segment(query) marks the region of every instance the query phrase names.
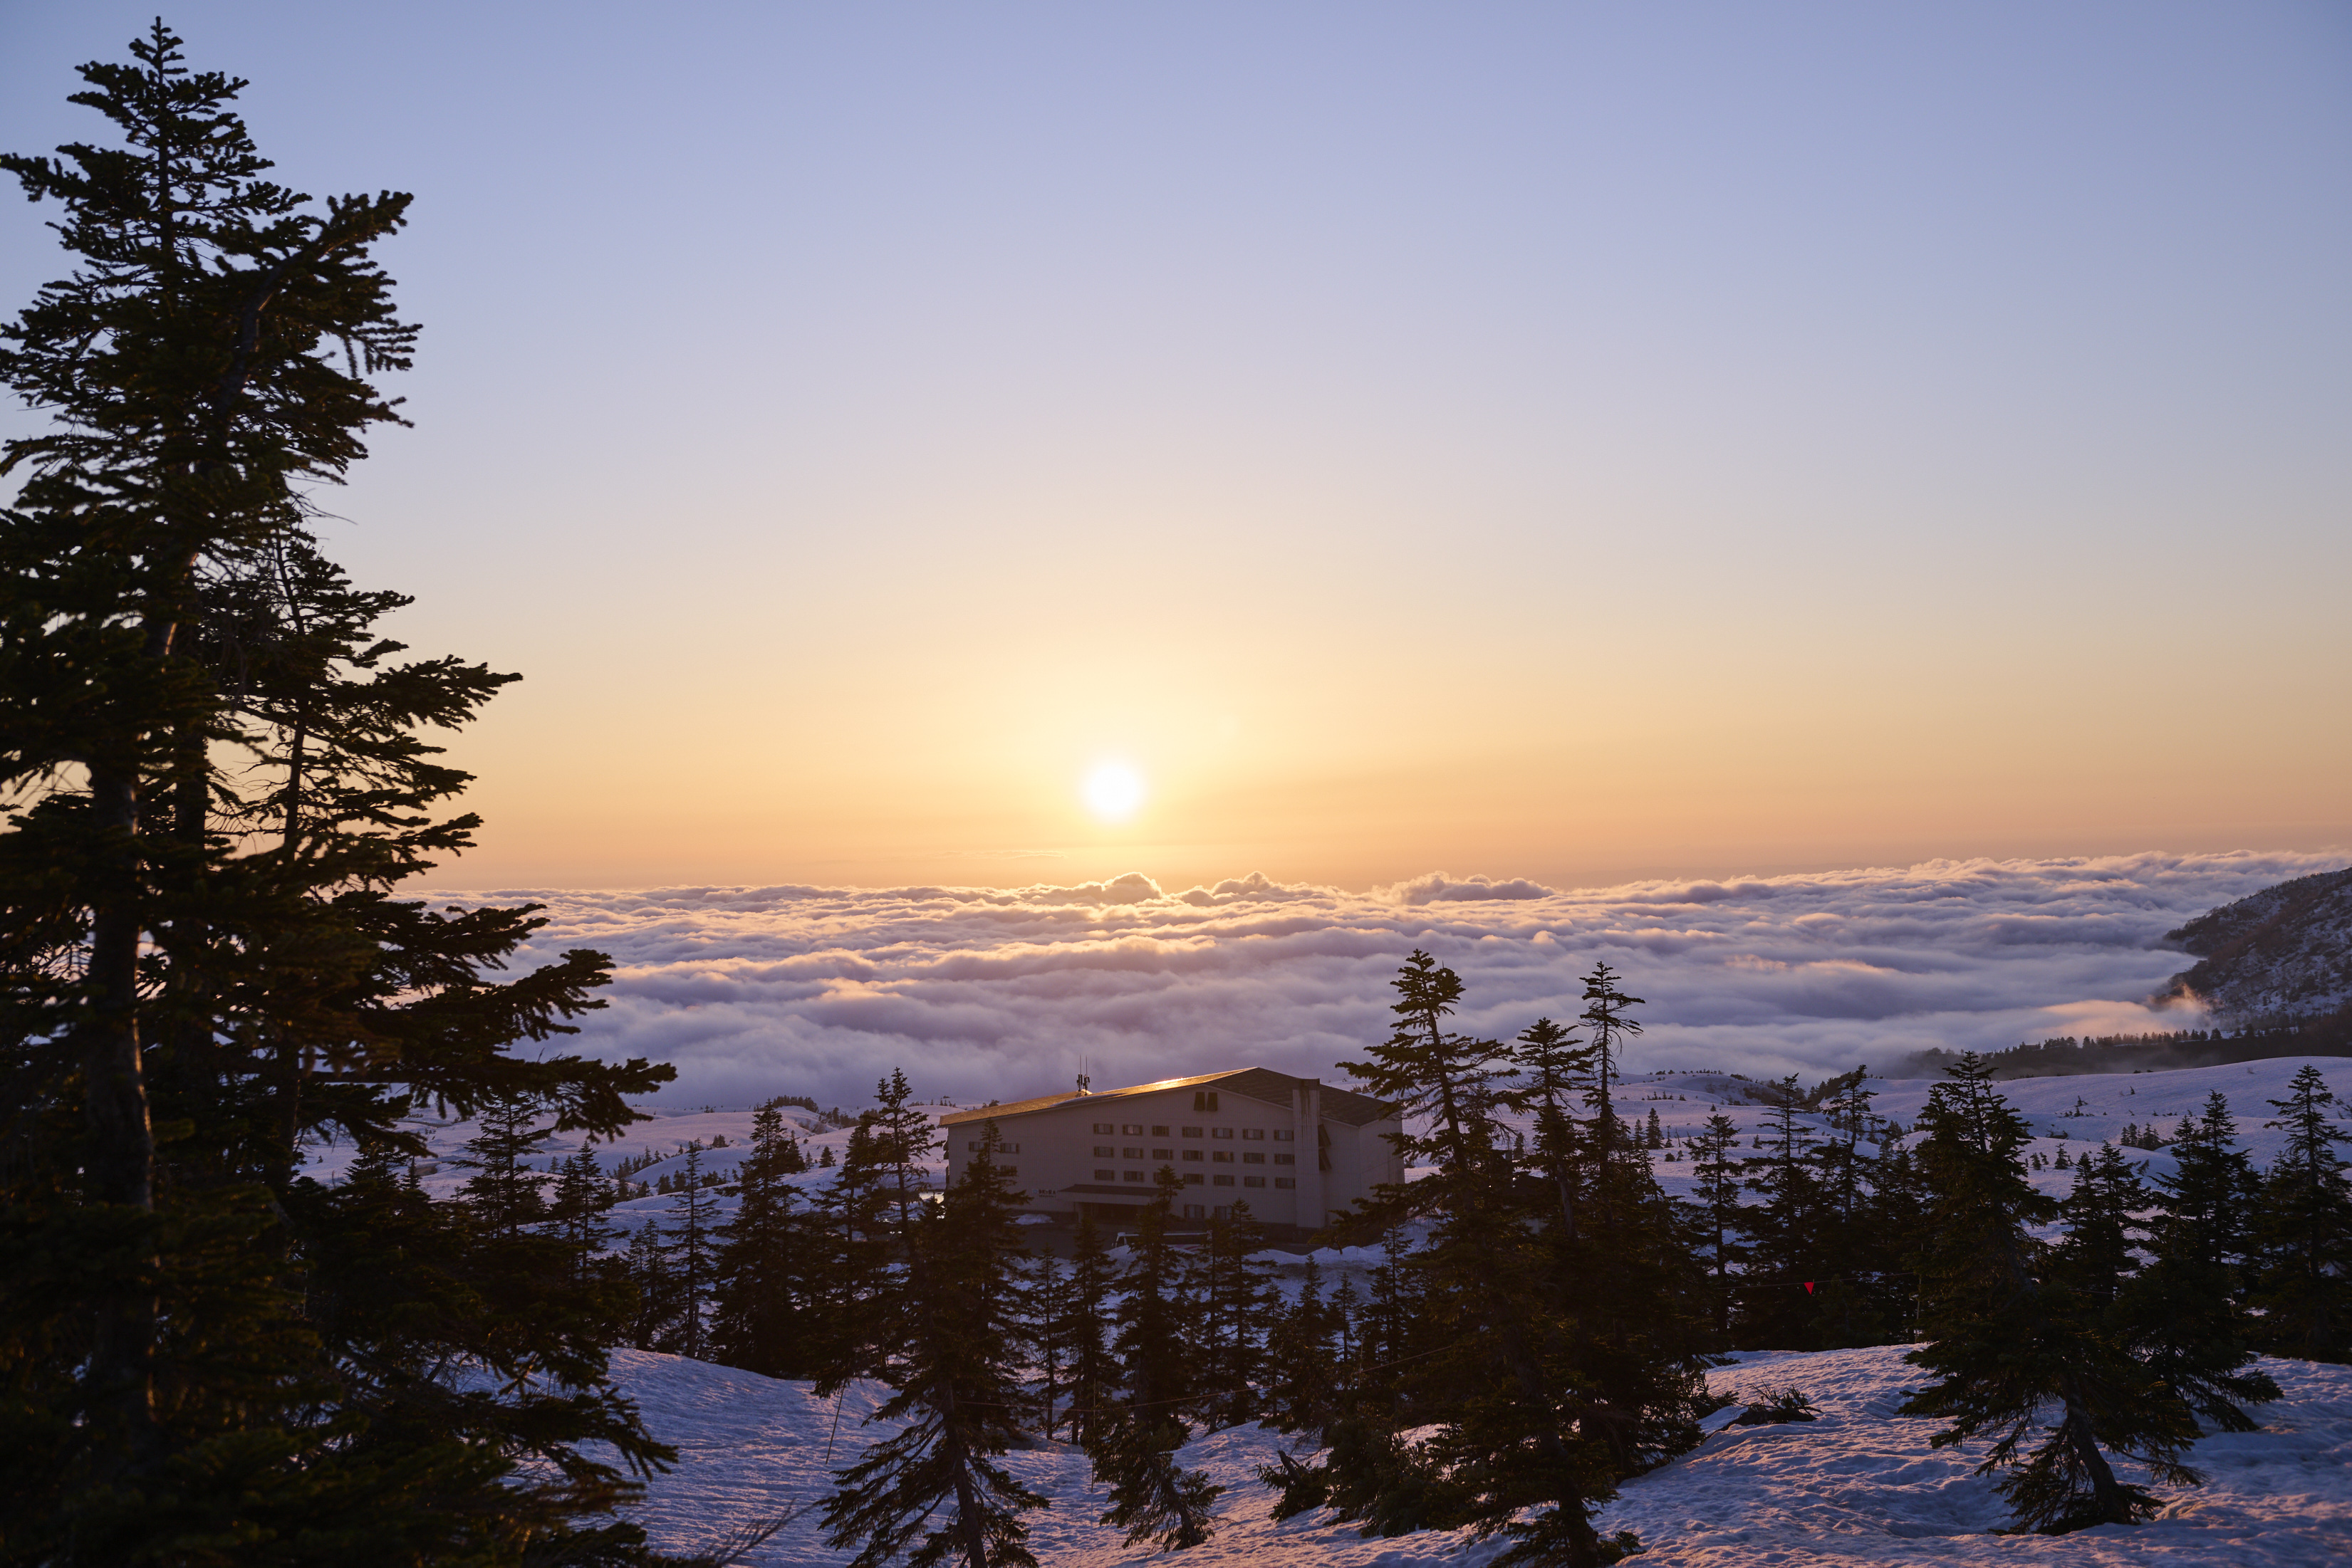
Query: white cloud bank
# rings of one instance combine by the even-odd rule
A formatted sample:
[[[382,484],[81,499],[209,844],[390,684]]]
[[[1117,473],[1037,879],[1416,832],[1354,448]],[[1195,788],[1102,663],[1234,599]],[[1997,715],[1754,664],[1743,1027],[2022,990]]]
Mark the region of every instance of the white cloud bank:
[[[1411,949],[1424,947],[1467,982],[1462,1029],[1507,1038],[1542,1013],[1566,1019],[1580,1011],[1580,975],[1606,960],[1648,1004],[1629,1066],[1818,1073],[1863,1062],[1883,1071],[1923,1046],[1996,1049],[2046,1036],[2190,1027],[2196,1016],[2147,1010],[2141,1001],[2189,960],[2154,944],[2187,918],[2282,880],[2341,864],[2341,855],[2250,853],[1933,862],[1900,869],[1555,892],[1528,881],[1429,876],[1362,894],[1249,877],[1171,894],[1139,874],[1075,887],[833,889],[803,886],[439,894],[440,901],[540,901],[549,906],[536,956],[583,945],[613,953],[619,977],[572,1047],[613,1059],[640,1054],[679,1070],[661,1103],[742,1105],[778,1092],[812,1093],[826,1105],[864,1103],[877,1075],[902,1065],[922,1095],[1013,1099],[1069,1086],[1084,1061],[1098,1087],[1252,1064],[1338,1080],[1334,1065],[1386,1035],[1389,978]]]

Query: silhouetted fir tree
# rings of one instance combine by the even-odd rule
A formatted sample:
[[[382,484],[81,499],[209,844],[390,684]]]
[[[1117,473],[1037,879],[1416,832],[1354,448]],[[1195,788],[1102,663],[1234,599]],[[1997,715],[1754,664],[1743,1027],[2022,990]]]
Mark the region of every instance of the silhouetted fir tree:
[[[772,1101],[755,1113],[751,1152],[739,1169],[736,1211],[719,1232],[720,1247],[714,1262],[716,1287],[710,1337],[715,1359],[772,1377],[811,1377],[819,1361],[816,1346],[825,1338],[820,1319],[829,1307],[821,1278],[824,1258],[812,1217],[795,1207],[799,1190],[784,1178],[806,1166],[796,1142],[785,1129],[780,1107]]]
[[[1188,1354],[1192,1303],[1186,1299],[1184,1262],[1170,1239],[1171,1218],[1184,1185],[1172,1167],[1162,1166],[1156,1174],[1154,1200],[1140,1211],[1128,1264],[1120,1276],[1115,1342],[1125,1385],[1122,1396],[1090,1430],[1088,1451],[1096,1481],[1108,1488],[1110,1505],[1101,1521],[1123,1529],[1129,1545],[1151,1539],[1164,1549],[1185,1549],[1206,1541],[1213,1530],[1209,1508],[1222,1490],[1180,1466],[1174,1456],[1190,1436],[1183,1409],[1200,1392]]]
[[[667,1245],[669,1270],[677,1293],[678,1308],[674,1349],[686,1356],[702,1360],[707,1351],[705,1322],[715,1280],[715,1264],[719,1240],[718,1207],[713,1190],[703,1182],[698,1148],[690,1145],[674,1193],[671,1207],[675,1221]]]
[[[2150,1196],[2137,1167],[2113,1145],[2102,1145],[2098,1152],[2075,1164],[2073,1188],[2059,1208],[2064,1229],[2053,1259],[2055,1272],[2086,1308],[2105,1316],[2114,1313],[2126,1283],[2139,1270],[2137,1248],[2144,1239],[2140,1213],[2150,1206]]]
[[[993,1461],[1020,1440],[1024,1398],[1013,1275],[1021,1254],[1014,1218],[1023,1200],[992,1157],[998,1129],[989,1122],[977,1149],[941,1205],[910,1207],[903,1240],[907,1285],[891,1301],[879,1375],[895,1392],[869,1418],[907,1424],[843,1472],[824,1511],[829,1545],[858,1549],[855,1568],[877,1568],[904,1553],[917,1568],[952,1561],[969,1568],[1036,1564],[1020,1513],[1049,1505]],[[913,1146],[910,1123],[891,1123],[902,1150]]]
[[[1282,1431],[1319,1430],[1336,1415],[1340,1371],[1349,1359],[1349,1348],[1341,1343],[1346,1310],[1323,1300],[1319,1270],[1311,1256],[1307,1262],[1298,1296],[1276,1317],[1265,1348],[1265,1418]]]
[[[2201,1479],[2180,1460],[2198,1431],[2187,1406],[2120,1344],[2094,1306],[2071,1292],[2029,1229],[2053,1218],[2058,1207],[2027,1181],[2021,1155],[2030,1134],[2022,1120],[1999,1097],[1982,1058],[1969,1051],[1933,1090],[1917,1124],[1925,1134],[1918,1151],[1929,1202],[1923,1325],[1935,1342],[1907,1357],[1937,1378],[1906,1400],[1903,1412],[1948,1421],[1930,1441],[1937,1448],[1989,1437],[1993,1440],[1976,1473],[2006,1470],[1999,1484],[2021,1527],[2054,1533],[2097,1524],[2134,1522],[2155,1512],[2158,1500],[2116,1477],[2107,1449],[2137,1459],[2166,1484],[2195,1484]],[[2036,1446],[2045,1406],[2059,1417]]]
[[[2278,1397],[2276,1386],[2266,1375],[2245,1370],[2252,1360],[2255,1326],[2244,1305],[2245,1270],[2258,1185],[2247,1154],[2235,1146],[2235,1125],[2223,1095],[2214,1092],[2198,1123],[2183,1118],[2174,1146],[2174,1170],[2153,1179],[2159,1211],[2150,1229],[2151,1262],[2128,1284],[2120,1310],[2128,1322],[2131,1341],[2150,1369],[2181,1396],[2202,1419],[2229,1431],[2252,1431],[2258,1425],[2241,1406]]]
[[[1716,1348],[1726,1348],[1730,1344],[1731,1321],[1739,1269],[1748,1257],[1748,1249],[1739,1239],[1745,1233],[1740,1159],[1733,1152],[1740,1146],[1738,1128],[1729,1117],[1718,1112],[1712,1114],[1693,1145],[1698,1234],[1710,1285],[1709,1295]]]
[[[634,1293],[634,1302],[627,1327],[626,1341],[635,1348],[650,1351],[670,1349],[677,1343],[677,1328],[682,1314],[682,1293],[671,1265],[670,1251],[655,1221],[648,1218],[632,1234],[625,1256],[625,1275]]]
[[[601,1267],[616,1233],[604,1218],[616,1201],[614,1185],[604,1180],[593,1153],[584,1147],[561,1164],[555,1193],[547,1211],[551,1230],[562,1242],[574,1280],[584,1280]]]
[[[1403,1108],[1428,1128],[1391,1135],[1404,1161],[1433,1171],[1406,1190],[1383,1189],[1370,1214],[1392,1224],[1412,1213],[1426,1217],[1429,1240],[1404,1259],[1420,1291],[1419,1318],[1434,1348],[1401,1371],[1397,1413],[1376,1423],[1376,1407],[1357,1400],[1330,1429],[1331,1452],[1321,1467],[1336,1509],[1381,1533],[1469,1524],[1481,1536],[1504,1531],[1517,1538],[1503,1562],[1586,1564],[1614,1560],[1631,1542],[1601,1541],[1590,1521],[1590,1504],[1612,1494],[1617,1448],[1601,1427],[1620,1416],[1587,1396],[1588,1379],[1624,1346],[1608,1343],[1608,1323],[1574,1322],[1555,1283],[1565,1269],[1565,1232],[1529,1209],[1525,1199],[1541,1190],[1543,1218],[1558,1210],[1550,1183],[1523,1184],[1493,1120],[1501,1046],[1452,1033],[1443,1023],[1463,994],[1459,977],[1417,951],[1397,975],[1394,1032],[1365,1062],[1341,1064],[1371,1094]],[[1635,1149],[1613,1159],[1607,1079],[1612,1068],[1600,1066],[1591,1090],[1597,1152],[1576,1246],[1601,1232],[1609,1238],[1589,1256],[1605,1255],[1626,1239],[1619,1223],[1664,1219],[1664,1200],[1648,1209],[1648,1159]],[[1633,1027],[1612,976],[1597,969],[1589,988],[1598,1060]],[[1427,1429],[1423,1440],[1405,1443],[1399,1427]]]
[[[1537,1127],[1536,1156],[1557,1194],[1563,1229],[1572,1236],[1576,1228],[1575,1190],[1583,1156],[1570,1107],[1578,1088],[1594,1076],[1597,1049],[1546,1017],[1540,1019],[1517,1037],[1511,1049],[1512,1064],[1522,1077],[1522,1084],[1508,1097],[1513,1108],[1533,1114]]]
[[[528,1101],[509,1099],[494,1103],[482,1111],[476,1132],[451,1164],[476,1172],[463,1186],[467,1200],[476,1206],[487,1231],[509,1240],[546,1217],[542,1174],[531,1169],[528,1161],[554,1133],[553,1127],[535,1127],[540,1113]]]
[[[1809,1166],[1817,1208],[1813,1246],[1812,1343],[1822,1348],[1843,1348],[1886,1343],[1907,1295],[1874,1192],[1876,1159],[1864,1151],[1868,1134],[1876,1120],[1868,1109],[1875,1092],[1868,1088],[1865,1066],[1828,1080],[1811,1097],[1830,1123],[1827,1134],[1810,1154]]]
[[[1351,1278],[1344,1276],[1331,1295],[1329,1333],[1336,1337],[1338,1354],[1337,1376],[1343,1385],[1356,1383],[1366,1361],[1365,1340],[1359,1328],[1364,1310],[1363,1299]]]
[[[69,1287],[0,1297],[0,1372],[13,1393],[0,1427],[13,1554],[58,1563],[151,1560],[234,1540],[241,1561],[520,1561],[526,1553],[615,1562],[635,1551],[635,1527],[593,1523],[628,1488],[578,1444],[604,1440],[639,1470],[665,1453],[605,1392],[602,1348],[619,1329],[614,1297],[573,1279],[547,1238],[486,1232],[468,1206],[428,1204],[413,1185],[363,1179],[329,1189],[299,1176],[306,1142],[343,1137],[415,1158],[425,1145],[402,1121],[421,1102],[468,1117],[502,1100],[536,1100],[562,1129],[611,1135],[669,1070],[507,1049],[566,1031],[610,968],[592,952],[506,978],[493,976],[539,925],[529,907],[435,913],[390,891],[469,842],[474,818],[442,814],[467,780],[418,739],[425,727],[464,725],[508,678],[449,660],[402,664],[371,623],[404,600],[354,591],[314,548],[306,487],[337,481],[394,410],[367,378],[405,366],[411,339],[369,250],[403,223],[405,195],[310,201],[273,183],[232,106],[241,82],[189,70],[160,21],[121,64],[87,66],[80,101],[107,116],[125,144],[0,161],[36,198],[59,201],[74,268],[0,333],[0,378],[52,423],[0,453],[26,482],[0,518],[0,772],[16,805],[0,844],[0,1039],[13,1080],[0,1275],[37,1256]],[[468,1362],[515,1390],[507,1399],[452,1397],[445,1369]],[[555,1366],[580,1394],[526,1378]]]
[[[883,1316],[868,1309],[870,1303],[886,1302],[894,1288],[895,1243],[888,1215],[889,1200],[868,1113],[851,1128],[835,1176],[815,1199],[817,1231],[831,1266],[824,1272],[824,1307],[816,1319],[823,1337],[816,1346],[819,1392],[830,1396],[852,1379],[863,1375],[884,1348],[876,1336]]]
[[[2274,1353],[2328,1362],[2352,1360],[2352,1186],[2335,1145],[2352,1141],[2328,1119],[2336,1099],[2315,1067],[2305,1064],[2290,1082],[2288,1099],[2267,1103],[2283,1114],[2263,1125],[2286,1132],[2286,1144],[2263,1186],[2258,1232],[2261,1263],[2252,1300],[2263,1310],[2262,1338]]]
[[[1212,1216],[1189,1282],[1191,1356],[1202,1396],[1195,1409],[1212,1427],[1233,1427],[1255,1418],[1262,1407],[1260,1389],[1266,1325],[1277,1299],[1272,1288],[1270,1266],[1252,1260],[1264,1246],[1264,1232],[1244,1201],[1232,1204],[1228,1217]]]
[[[1760,1153],[1741,1162],[1747,1186],[1762,1200],[1746,1209],[1751,1277],[1740,1295],[1737,1338],[1742,1348],[1811,1348],[1814,1342],[1813,1302],[1803,1283],[1828,1274],[1819,1256],[1822,1216],[1821,1198],[1809,1156],[1816,1134],[1800,1116],[1801,1095],[1794,1074],[1777,1082]]]
[[[1114,1271],[1091,1211],[1080,1213],[1062,1307],[1048,1322],[1045,1329],[1061,1349],[1061,1390],[1066,1396],[1073,1440],[1087,1446],[1099,1426],[1119,1380],[1119,1365],[1107,1338]]]
[[[1620,977],[1604,963],[1598,963],[1583,979],[1586,1009],[1580,1017],[1590,1031],[1593,1069],[1592,1083],[1587,1099],[1595,1114],[1595,1134],[1603,1159],[1610,1157],[1621,1141],[1611,1095],[1611,1084],[1621,1073],[1621,1060],[1625,1039],[1642,1032],[1642,1025],[1631,1019],[1630,1009],[1645,1004],[1643,998],[1628,996],[1617,988]]]

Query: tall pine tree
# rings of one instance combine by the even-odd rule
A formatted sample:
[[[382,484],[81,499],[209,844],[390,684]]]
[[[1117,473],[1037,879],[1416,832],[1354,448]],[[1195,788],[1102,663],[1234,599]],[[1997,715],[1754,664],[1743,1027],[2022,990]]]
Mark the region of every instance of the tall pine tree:
[[[611,1135],[668,1071],[508,1047],[570,1031],[610,968],[595,953],[499,976],[539,924],[530,908],[431,911],[392,890],[468,843],[475,819],[448,811],[467,776],[440,763],[420,732],[469,722],[507,678],[453,660],[400,661],[372,622],[404,600],[354,591],[316,549],[308,489],[338,481],[394,410],[371,379],[405,367],[413,338],[370,251],[405,222],[406,195],[310,200],[274,183],[233,106],[242,82],[186,68],[178,39],[158,22],[122,64],[89,65],[79,101],[106,117],[121,142],[0,160],[36,199],[58,202],[73,270],[0,331],[0,377],[51,423],[0,452],[24,486],[0,519],[0,777],[15,804],[0,846],[0,1037],[15,1082],[0,1272],[44,1258],[68,1285],[0,1301],[0,1369],[11,1385],[13,1549],[52,1561],[128,1562],[230,1539],[256,1563],[305,1552],[357,1562],[626,1553],[635,1527],[596,1522],[628,1490],[583,1443],[605,1442],[640,1471],[662,1454],[603,1379],[618,1309],[541,1245],[504,1248],[465,1211],[379,1179],[385,1163],[425,1152],[405,1118],[423,1103],[462,1115],[531,1100],[562,1129]],[[331,1137],[378,1152],[364,1178],[330,1189],[300,1176],[307,1145]],[[453,1394],[446,1369],[470,1363],[512,1387],[505,1400]]]

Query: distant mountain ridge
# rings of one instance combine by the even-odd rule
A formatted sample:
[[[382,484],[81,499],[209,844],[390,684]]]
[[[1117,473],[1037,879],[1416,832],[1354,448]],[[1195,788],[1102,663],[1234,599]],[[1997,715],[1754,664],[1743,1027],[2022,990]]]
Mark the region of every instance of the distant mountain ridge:
[[[2158,1000],[2200,999],[2220,1019],[2242,1026],[2330,1015],[2352,1007],[2352,867],[2294,879],[2210,911],[2168,934],[2164,941],[2200,958],[2195,966],[2173,977]]]

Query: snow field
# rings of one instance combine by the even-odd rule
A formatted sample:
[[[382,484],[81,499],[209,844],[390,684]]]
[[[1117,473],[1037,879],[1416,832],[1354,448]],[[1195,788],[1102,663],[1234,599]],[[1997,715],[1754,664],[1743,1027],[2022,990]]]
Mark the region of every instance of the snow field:
[[[1710,1376],[1718,1393],[1796,1385],[1820,1410],[1816,1422],[1718,1429],[1691,1454],[1630,1483],[1597,1520],[1602,1531],[1634,1530],[1659,1568],[1729,1568],[1859,1563],[2204,1565],[2312,1567],[2352,1562],[2352,1368],[2265,1359],[2284,1397],[2256,1410],[2260,1432],[2207,1437],[2190,1458],[2210,1477],[2206,1487],[2174,1490],[2161,1517],[2141,1527],[2103,1527],[2058,1538],[1991,1534],[2007,1517],[1991,1479],[1969,1474],[1978,1456],[1928,1446],[1936,1423],[1894,1414],[1920,1373],[1902,1361],[1905,1346],[1848,1351],[1748,1354]],[[815,1399],[806,1385],[656,1354],[618,1351],[614,1372],[655,1435],[680,1448],[678,1469],[652,1481],[639,1515],[657,1546],[676,1552],[709,1546],[737,1527],[819,1501],[830,1491],[826,1443],[836,1470],[892,1428],[863,1424],[882,1391],[863,1384],[845,1392],[835,1435],[833,1402]],[[1078,1450],[1059,1443],[1006,1456],[1013,1475],[1053,1500],[1053,1508],[1028,1515],[1040,1563],[1085,1568],[1167,1560],[1192,1568],[1428,1565],[1476,1568],[1501,1554],[1505,1542],[1471,1543],[1460,1531],[1366,1540],[1320,1510],[1277,1524],[1255,1468],[1309,1439],[1249,1426],[1200,1437],[1181,1456],[1229,1490],[1218,1500],[1219,1534],[1180,1559],[1124,1545],[1118,1532],[1095,1522],[1107,1504]],[[852,1554],[827,1549],[813,1510],[742,1559],[755,1568],[840,1563]]]

